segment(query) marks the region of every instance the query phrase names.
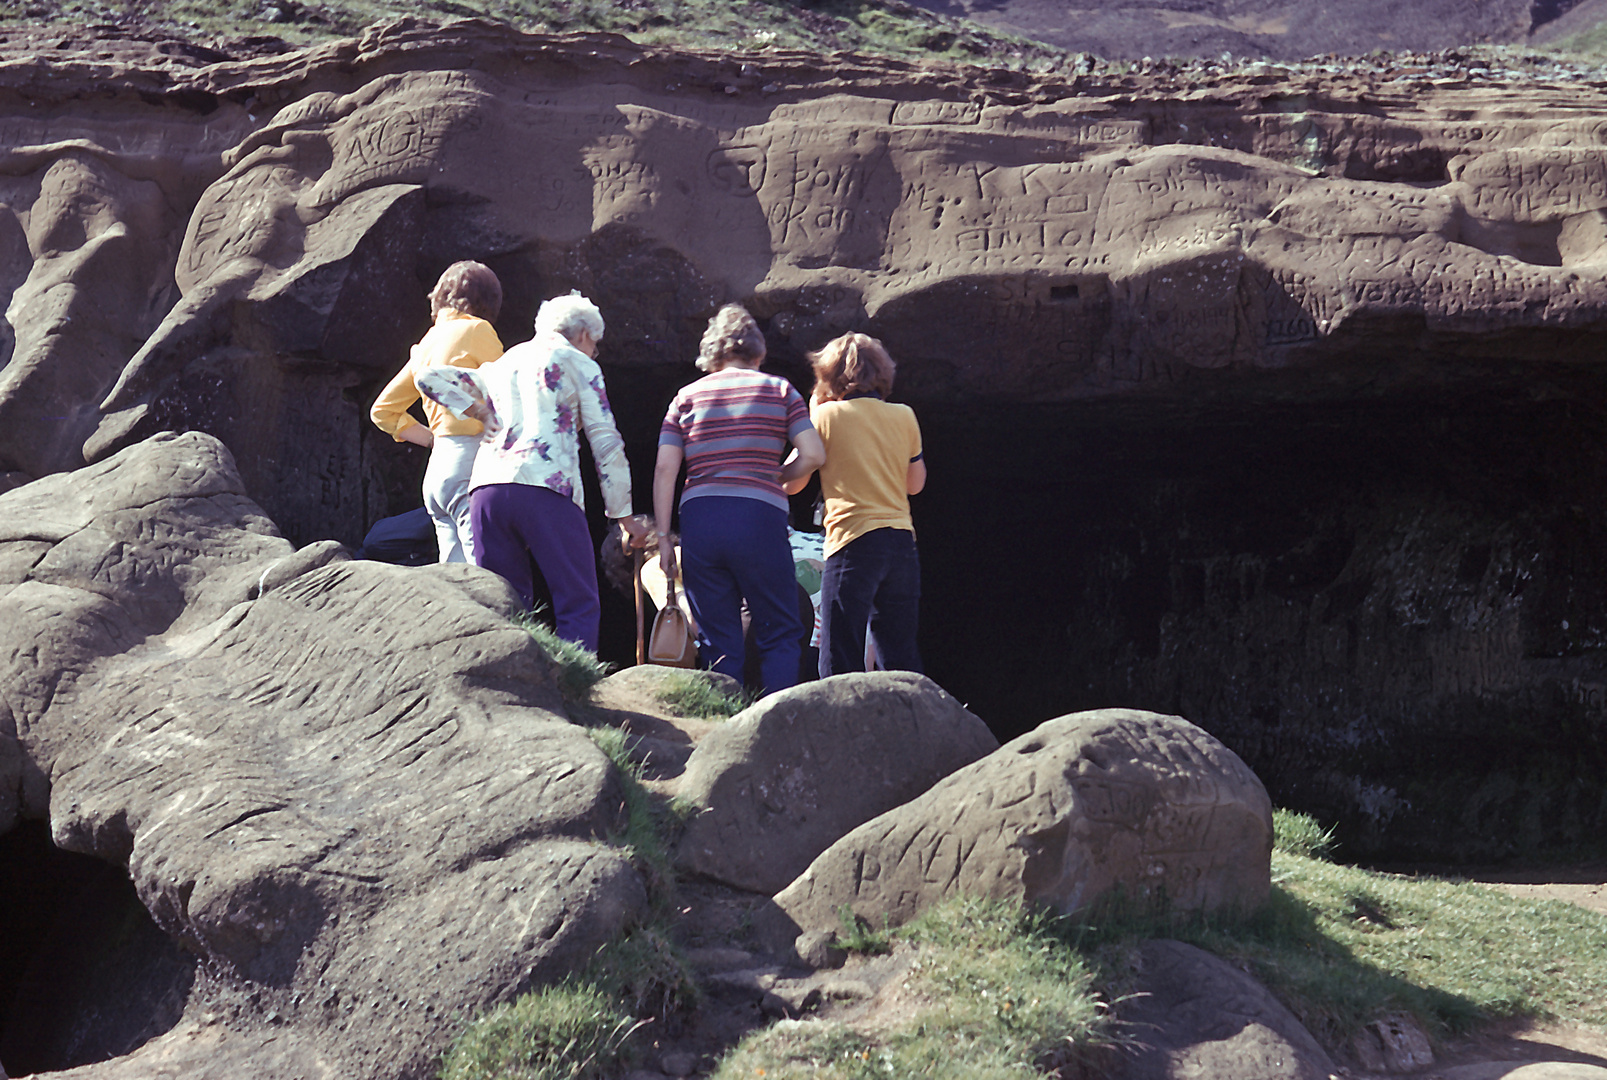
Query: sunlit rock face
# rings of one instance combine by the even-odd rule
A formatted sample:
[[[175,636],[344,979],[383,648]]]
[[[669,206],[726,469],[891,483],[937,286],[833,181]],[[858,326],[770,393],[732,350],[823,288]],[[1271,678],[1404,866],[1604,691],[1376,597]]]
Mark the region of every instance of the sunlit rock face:
[[[643,498],[658,423],[709,315],[726,299],[747,302],[766,328],[773,368],[805,382],[804,354],[850,327],[881,335],[901,365],[897,395],[921,411],[933,481],[915,507],[925,572],[928,671],[1006,737],[1069,710],[1121,705],[1183,715],[1225,740],[1263,776],[1274,799],[1338,820],[1354,854],[1494,856],[1599,835],[1604,634],[1601,396],[1607,191],[1601,86],[1517,81],[1481,69],[1382,77],[1247,69],[1236,74],[1032,75],[783,53],[683,55],[644,50],[610,37],[544,39],[465,22],[440,30],[402,22],[339,45],[252,61],[137,52],[1,68],[0,279],[9,301],[0,400],[0,467],[28,476],[80,467],[161,429],[205,429],[231,447],[247,488],[293,541],[357,540],[373,519],[414,505],[422,455],[371,430],[365,409],[427,324],[424,291],[451,260],[478,257],[504,279],[503,340],[520,341],[541,298],[578,287],[599,301],[609,322],[602,358]],[[624,658],[625,618],[604,632]]]
[[[202,1080],[241,1076],[426,1078],[466,1017],[576,970],[642,913],[645,888],[624,854],[602,842],[621,828],[621,780],[609,760],[563,712],[552,661],[511,617],[519,602],[494,573],[460,565],[411,569],[355,560],[329,541],[295,551],[245,495],[228,451],[209,435],[161,435],[70,474],[54,475],[0,496],[0,831],[24,818],[48,820],[53,846],[110,864],[133,884],[123,895],[102,889],[83,909],[83,932],[56,943],[34,996],[8,992],[0,1011],[0,1044],[11,1067],[111,1080],[167,1075]],[[183,950],[127,946],[141,935]],[[126,926],[122,935],[103,932],[109,912]]]

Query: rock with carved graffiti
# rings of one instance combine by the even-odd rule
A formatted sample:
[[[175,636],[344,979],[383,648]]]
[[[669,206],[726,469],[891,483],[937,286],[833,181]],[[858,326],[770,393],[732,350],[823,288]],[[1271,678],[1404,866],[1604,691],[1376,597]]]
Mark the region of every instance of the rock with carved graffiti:
[[[620,827],[620,775],[593,741],[564,715],[550,659],[513,620],[519,604],[501,577],[467,565],[405,568],[354,560],[333,541],[295,550],[244,493],[229,452],[210,435],[160,435],[77,472],[54,475],[0,496],[0,833],[20,818],[48,818],[55,845],[124,868],[143,907],[189,962],[170,964],[182,1004],[182,1018],[130,1055],[86,1067],[97,1080],[173,1075],[199,1080],[239,1076],[424,1078],[466,1016],[576,969],[635,916],[646,898],[639,874],[605,838]]]
[[[933,786],[920,797],[861,826],[830,847],[775,898],[780,907],[803,932],[836,927],[843,904],[874,925],[901,924],[926,907],[954,893],[1016,899],[1061,913],[1080,911],[1119,891],[1134,901],[1167,903],[1189,909],[1255,908],[1270,892],[1271,804],[1262,783],[1237,755],[1207,733],[1182,718],[1126,709],[1104,709],[1052,719]]]
[[[679,795],[700,810],[689,821],[679,847],[679,860],[688,870],[743,888],[771,893],[785,886],[828,846],[856,826],[919,795],[937,781],[994,750],[999,744],[984,723],[926,676],[908,672],[860,672],[804,684],[767,697],[706,736],[691,755]]]

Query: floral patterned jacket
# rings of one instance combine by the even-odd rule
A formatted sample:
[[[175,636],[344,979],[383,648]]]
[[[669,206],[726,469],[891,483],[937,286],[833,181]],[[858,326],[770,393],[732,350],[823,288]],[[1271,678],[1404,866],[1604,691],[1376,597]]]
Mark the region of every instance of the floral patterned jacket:
[[[547,333],[510,348],[496,363],[473,370],[451,367],[430,368],[415,375],[420,392],[461,418],[477,407],[473,417],[483,420],[484,430],[470,479],[470,490],[491,484],[518,483],[544,487],[569,497],[584,511],[585,505],[580,467],[579,434],[583,429],[596,462],[607,516],[616,519],[631,515],[633,506],[628,460],[607,397],[601,368],[557,333]]]

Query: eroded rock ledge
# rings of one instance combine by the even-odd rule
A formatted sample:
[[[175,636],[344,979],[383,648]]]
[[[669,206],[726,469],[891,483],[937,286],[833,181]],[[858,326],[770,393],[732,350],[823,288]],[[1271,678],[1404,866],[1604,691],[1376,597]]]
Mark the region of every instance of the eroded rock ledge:
[[[1188,716],[1241,752],[1279,801],[1342,822],[1352,852],[1489,857],[1600,835],[1603,761],[1593,734],[1607,712],[1603,353],[1607,340],[1607,85],[1442,59],[1421,64],[1008,72],[790,53],[672,54],[604,36],[549,38],[473,22],[434,27],[404,20],[343,43],[252,59],[157,43],[12,42],[0,63],[0,355],[0,468],[13,483],[99,461],[159,429],[207,431],[231,448],[246,489],[296,543],[358,539],[372,520],[414,504],[421,459],[366,424],[366,405],[425,326],[424,286],[453,258],[483,258],[508,284],[502,336],[520,340],[539,299],[578,286],[598,300],[610,320],[604,362],[631,458],[645,469],[665,400],[685,380],[704,319],[725,299],[746,301],[765,324],[774,369],[802,377],[802,354],[849,327],[881,335],[901,362],[898,395],[920,406],[934,478],[918,507],[929,605],[954,627],[925,641],[930,673],[1007,738],[1054,714],[1120,703]]]
[[[423,1077],[463,1017],[578,967],[640,911],[646,897],[636,870],[602,839],[620,823],[619,775],[589,738],[563,716],[547,658],[507,617],[518,603],[495,576],[462,567],[413,570],[352,561],[333,544],[295,552],[245,496],[227,451],[208,435],[160,436],[77,472],[45,479],[2,497],[4,711],[0,715],[0,830],[24,816],[49,818],[55,845],[124,866],[159,928],[200,960],[181,1023],[134,1054],[93,1068],[95,1078],[146,1077],[164,1069],[183,1076]]]

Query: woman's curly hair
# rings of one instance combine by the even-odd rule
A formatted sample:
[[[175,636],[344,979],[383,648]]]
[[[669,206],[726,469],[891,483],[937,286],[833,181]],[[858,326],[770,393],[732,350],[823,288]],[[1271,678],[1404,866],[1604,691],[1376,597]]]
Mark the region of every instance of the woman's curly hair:
[[[842,400],[852,394],[871,394],[884,399],[891,391],[897,367],[880,341],[862,333],[850,332],[832,340],[819,351],[809,356],[816,379],[812,400],[821,402]]]
[[[706,372],[717,370],[731,359],[758,364],[763,360],[767,352],[764,336],[750,313],[741,305],[733,303],[723,306],[711,320],[701,340],[696,366]]]
[[[449,308],[493,323],[498,317],[503,300],[502,288],[495,272],[483,264],[472,260],[464,260],[452,264],[443,272],[434,288],[429,295],[432,319],[443,309]]]

